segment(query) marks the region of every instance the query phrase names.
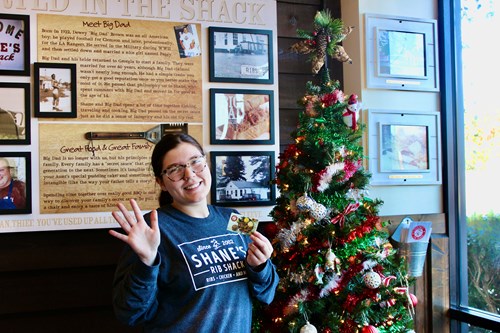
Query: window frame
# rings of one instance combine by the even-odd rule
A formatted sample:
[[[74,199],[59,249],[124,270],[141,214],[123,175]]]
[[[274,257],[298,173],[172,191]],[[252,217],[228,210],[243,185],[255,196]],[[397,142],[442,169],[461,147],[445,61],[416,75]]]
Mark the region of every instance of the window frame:
[[[461,36],[461,0],[444,0],[437,1],[439,10],[438,33],[440,58],[441,91],[442,129],[443,182],[444,200],[447,218],[447,224],[450,241],[449,257],[450,261],[450,308],[451,332],[468,332],[467,324],[494,331],[498,329],[500,322],[500,316],[463,305],[468,303],[467,258],[467,240],[465,200],[465,174],[463,166],[465,166],[464,139],[464,114],[462,81]]]

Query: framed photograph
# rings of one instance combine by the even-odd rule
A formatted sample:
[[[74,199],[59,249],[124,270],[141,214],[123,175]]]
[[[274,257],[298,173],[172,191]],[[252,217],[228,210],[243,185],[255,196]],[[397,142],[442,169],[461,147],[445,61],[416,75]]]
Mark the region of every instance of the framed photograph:
[[[269,90],[247,90],[225,89],[210,89],[211,144],[274,144],[274,100],[273,91]]]
[[[42,118],[77,118],[77,93],[76,70],[76,64],[48,63],[39,63],[34,63],[34,104],[35,109],[34,116]]]
[[[211,159],[212,177],[211,203],[215,205],[228,206],[266,206],[275,204],[275,186],[270,182],[274,179],[275,161],[275,155],[274,151],[268,151],[262,152],[253,151],[249,152],[210,152]]]
[[[260,84],[274,84],[273,69],[273,49],[272,30],[266,30],[240,29],[231,28],[209,27],[209,56],[210,78],[210,82],[262,83]]]
[[[31,110],[30,103],[30,87],[29,83],[0,83],[0,145],[30,145],[30,123],[31,125],[30,114]]]
[[[366,14],[366,43],[367,87],[400,90],[429,91],[439,91],[439,85],[437,26],[438,21],[380,15]]]
[[[193,24],[185,24],[174,27],[174,31],[176,36],[177,44],[178,49],[180,58],[187,58],[199,56],[201,55],[201,49],[197,29],[197,25]]]
[[[439,112],[394,111],[382,110],[368,110],[369,150],[369,170],[372,175],[371,185],[410,185],[441,184],[441,168],[440,133]]]
[[[25,76],[30,76],[30,34],[29,15],[17,15],[0,13],[0,46],[0,75]]]
[[[28,214],[32,213],[31,194],[31,153],[27,152],[0,152],[0,215],[23,214]]]

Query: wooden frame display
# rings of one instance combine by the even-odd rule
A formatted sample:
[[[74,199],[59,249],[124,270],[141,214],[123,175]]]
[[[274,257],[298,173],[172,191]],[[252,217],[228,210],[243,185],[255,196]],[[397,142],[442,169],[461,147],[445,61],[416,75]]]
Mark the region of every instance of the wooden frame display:
[[[31,193],[31,153],[27,152],[0,152],[0,215],[23,214],[29,214],[32,212]]]
[[[274,178],[275,162],[275,155],[274,151],[268,151],[262,152],[252,151],[250,152],[211,152],[212,183],[211,200],[212,204],[224,206],[263,206],[274,205],[276,196],[275,187],[271,182]]]
[[[274,95],[272,90],[248,90],[226,89],[210,89],[210,120],[211,118],[210,136],[212,144],[274,144]]]
[[[440,120],[439,122],[439,112],[396,111],[381,110],[369,110],[368,119],[369,145],[369,170],[372,175],[371,185],[418,185],[441,184]]]
[[[34,116],[44,118],[77,118],[77,95],[76,64],[42,63],[34,63],[34,105],[35,109]]]
[[[225,82],[248,83],[274,84],[273,69],[273,45],[272,30],[266,30],[238,29],[231,28],[209,27],[209,56],[210,78],[210,82]]]
[[[0,145],[27,145],[31,143],[30,133],[31,115],[30,98],[30,87],[28,83],[0,83]]]
[[[25,76],[30,76],[30,32],[29,15],[17,15],[0,13],[0,75]]]
[[[401,90],[428,91],[439,91],[438,53],[437,38],[437,21],[380,15],[366,14],[366,52],[367,88],[377,88]]]

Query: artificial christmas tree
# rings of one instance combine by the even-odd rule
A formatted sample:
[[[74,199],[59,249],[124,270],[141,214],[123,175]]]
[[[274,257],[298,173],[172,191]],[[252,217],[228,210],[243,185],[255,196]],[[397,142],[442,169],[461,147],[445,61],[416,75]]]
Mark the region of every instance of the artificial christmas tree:
[[[292,51],[310,54],[313,73],[318,74],[319,84],[307,82],[306,93],[298,102],[303,106],[297,129],[291,134],[294,141],[280,156],[275,182],[281,193],[271,214],[274,223],[266,228],[269,233],[274,226],[272,235],[274,248],[273,261],[277,266],[280,280],[275,299],[268,307],[255,306],[253,332],[339,332],[343,333],[366,332],[407,332],[411,330],[416,299],[408,290],[409,283],[404,264],[396,255],[396,251],[389,242],[384,223],[377,214],[382,201],[368,198],[369,174],[362,168],[363,150],[360,140],[365,126],[358,123],[359,102],[355,94],[345,96],[338,81],[331,80],[326,65],[327,55],[341,61],[350,61],[349,56],[339,44],[353,28],[345,28],[341,19],[332,19],[329,12],[321,11],[314,17],[314,32],[298,31],[303,40],[292,47]]]

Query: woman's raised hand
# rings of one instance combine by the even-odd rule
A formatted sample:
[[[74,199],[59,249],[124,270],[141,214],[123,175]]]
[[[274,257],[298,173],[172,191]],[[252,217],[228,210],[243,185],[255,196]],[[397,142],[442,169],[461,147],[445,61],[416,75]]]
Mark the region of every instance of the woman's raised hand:
[[[253,268],[263,264],[270,258],[273,252],[273,248],[269,240],[263,235],[259,232],[255,231],[250,236],[252,241],[249,245],[246,259],[247,263]]]
[[[158,224],[158,216],[156,210],[152,210],[150,219],[151,227],[146,223],[140,208],[134,199],[129,200],[134,213],[135,214],[131,214],[122,203],[118,203],[117,206],[121,212],[113,211],[112,215],[121,227],[125,233],[125,234],[117,232],[113,230],[109,230],[109,234],[127,243],[139,257],[141,261],[150,266],[153,264],[157,254],[157,250],[160,243],[160,232]]]

